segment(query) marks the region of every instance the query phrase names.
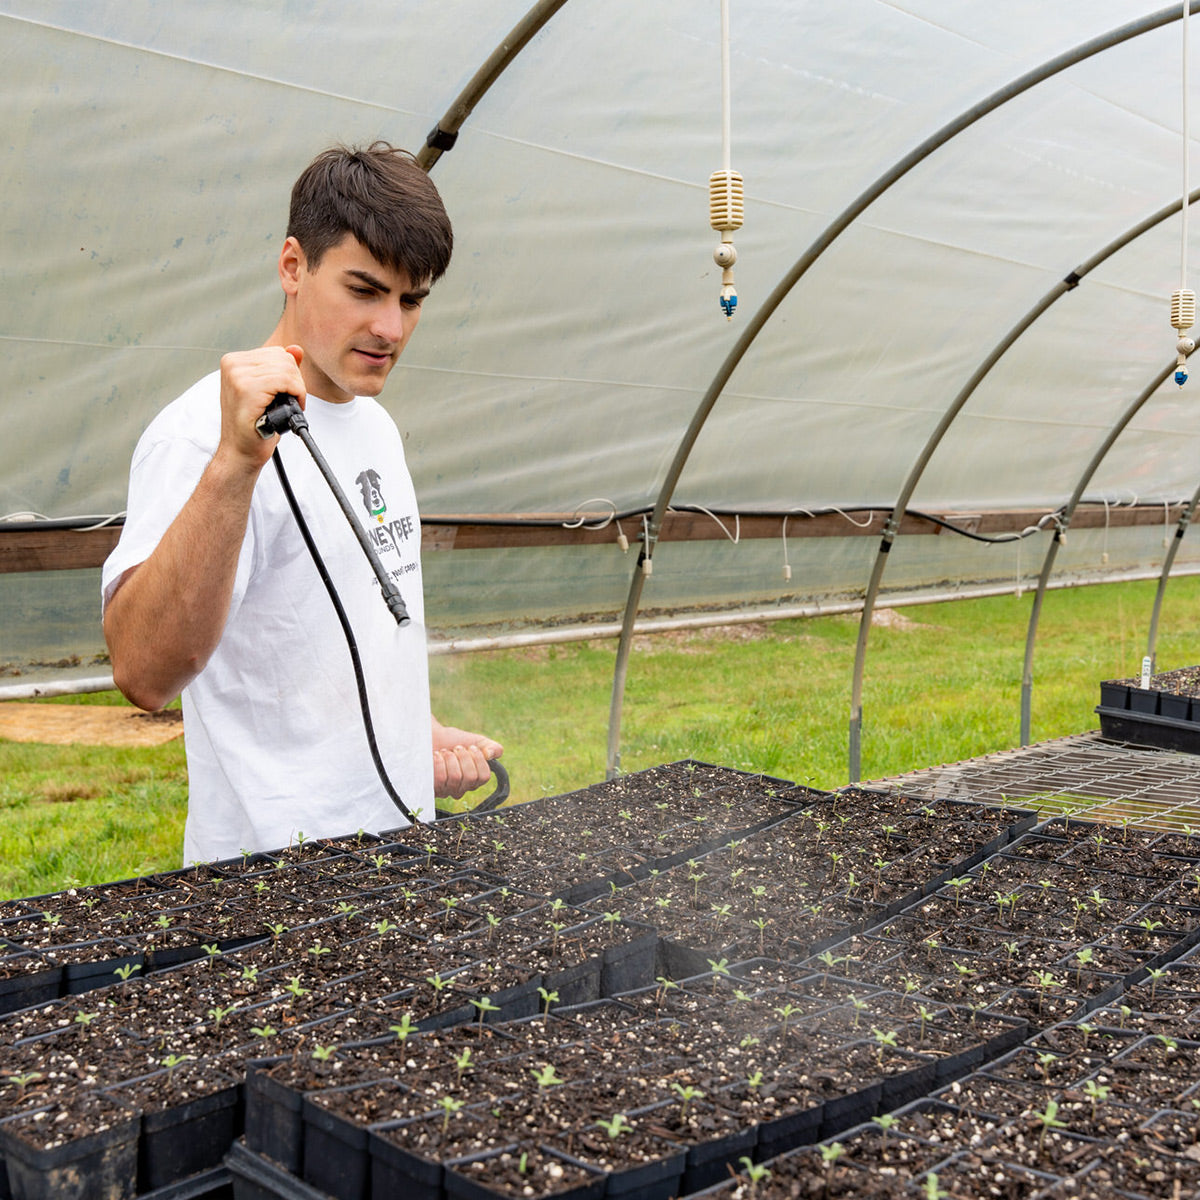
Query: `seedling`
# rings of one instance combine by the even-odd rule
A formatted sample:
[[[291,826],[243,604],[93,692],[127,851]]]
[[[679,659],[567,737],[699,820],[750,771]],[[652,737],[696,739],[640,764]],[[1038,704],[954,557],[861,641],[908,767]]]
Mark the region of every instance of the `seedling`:
[[[352,917],[358,914],[359,908],[343,900],[338,903],[336,907],[337,912],[348,917]]]
[[[898,1035],[896,1031],[884,1031],[873,1027],[872,1032],[876,1042],[878,1062],[881,1068],[884,1066],[885,1049],[896,1049],[898,1041]]]
[[[540,985],[537,990],[540,997],[543,1003],[543,1024],[547,1023],[551,1005],[559,1001],[559,994],[557,990],[548,990]]]
[[[480,1026],[482,1027],[488,1012],[500,1012],[500,1006],[496,1005],[487,997],[473,998],[470,1003],[477,1008]]]
[[[756,1200],[757,1188],[758,1184],[771,1176],[771,1172],[765,1165],[755,1162],[747,1156],[743,1156],[738,1160],[747,1176],[750,1185],[749,1192],[750,1200]]]
[[[1146,972],[1151,981],[1150,994],[1150,1000],[1153,1004],[1155,993],[1159,981],[1166,977],[1167,971],[1163,968],[1151,968]]]
[[[919,1044],[923,1044],[927,1022],[933,1019],[937,1015],[923,1004],[918,1005],[919,1031]]]
[[[319,961],[320,957],[331,953],[331,948],[325,946],[318,940],[312,947],[308,948],[306,952],[314,957],[315,962]]]
[[[412,1020],[410,1014],[404,1012],[399,1023],[390,1025],[389,1030],[393,1032],[402,1043],[406,1042],[409,1035],[417,1030],[417,1026]]]
[[[791,1017],[800,1013],[800,1009],[793,1005],[789,1002],[773,1010],[776,1015],[780,1016],[782,1021],[781,1030],[781,1037],[786,1042],[788,1030],[788,1022]]]
[[[440,1099],[439,1103],[443,1110],[442,1132],[444,1136],[448,1131],[449,1123],[452,1116],[464,1107],[465,1102],[456,1099],[448,1095],[443,1095]]]
[[[86,1027],[101,1014],[98,1012],[89,1012],[81,1011],[76,1013],[73,1021]]]
[[[214,1006],[208,1009],[208,1017],[214,1021],[218,1029],[223,1019],[239,1007],[239,1002],[235,1002],[225,1007],[218,1006]]]
[[[1051,972],[1045,971],[1036,971],[1036,977],[1038,992],[1038,1002],[1037,1011],[1040,1016],[1046,992],[1050,988],[1059,986],[1059,982]]]
[[[467,1070],[472,1069],[472,1051],[470,1047],[464,1047],[461,1053],[455,1058],[455,1063],[459,1081]]]
[[[594,1124],[603,1130],[609,1138],[614,1140],[624,1134],[632,1131],[634,1127],[630,1124],[623,1113],[617,1113],[607,1119],[597,1119]]]
[[[897,1123],[897,1118],[892,1114],[884,1114],[884,1115],[873,1117],[872,1122],[877,1125],[883,1135],[887,1135],[892,1127]]]
[[[1090,965],[1094,959],[1094,954],[1090,947],[1084,947],[1075,952],[1075,958],[1077,962],[1077,986],[1082,988],[1082,976],[1084,967]]]
[[[5,1077],[18,1086],[18,1100],[23,1102],[29,1084],[44,1078],[43,1073],[36,1071],[9,1074]]]
[[[1091,1115],[1095,1121],[1097,1105],[1107,1100],[1111,1093],[1111,1087],[1099,1084],[1094,1080],[1088,1079],[1084,1085],[1084,1093],[1091,1102]]]
[[[817,957],[825,968],[825,972],[823,983],[827,985],[830,976],[838,965],[846,961],[844,956],[835,956],[830,948],[821,952]]]
[[[722,958],[718,961],[711,959],[707,959],[710,970],[714,975],[712,989],[715,994],[718,982],[721,977],[728,978],[730,973],[727,959]]]
[[[752,920],[751,924],[759,930],[759,937],[758,942],[760,955],[765,955],[765,929],[771,922],[770,918],[759,917]]]
[[[312,1052],[311,1057],[321,1062],[327,1062],[332,1056],[335,1050],[334,1045],[316,1045]]]
[[[819,1146],[822,1161],[826,1169],[825,1190],[827,1195],[832,1182],[833,1173],[837,1162],[844,1153],[844,1147],[839,1141],[830,1144]]]
[[[951,1194],[939,1186],[938,1176],[936,1172],[930,1172],[926,1177],[923,1188],[925,1200],[950,1200]]]
[[[178,1055],[171,1052],[160,1061],[161,1065],[166,1068],[168,1075],[168,1081],[172,1080],[174,1070],[185,1062],[191,1060],[194,1056],[187,1054]]]
[[[309,993],[309,989],[304,988],[301,984],[299,976],[292,976],[285,990],[292,995],[293,999],[289,1002],[289,1006],[294,1005],[295,1000]]]
[[[123,982],[127,982],[135,972],[141,970],[141,964],[128,964],[115,968],[114,972]]]
[[[1052,1064],[1058,1061],[1059,1056],[1051,1052],[1044,1051],[1037,1053],[1037,1060],[1038,1064],[1042,1070],[1043,1078],[1049,1084],[1049,1069]]]
[[[265,1041],[278,1034],[278,1029],[268,1024],[261,1026],[251,1026],[251,1032],[255,1035]]]
[[[537,1084],[539,1098],[543,1096],[549,1088],[563,1084],[564,1080],[558,1076],[553,1064],[546,1063],[540,1068],[530,1068],[530,1072],[533,1076]]]
[[[616,925],[621,921],[621,915],[620,911],[608,911],[603,913],[603,920],[608,923],[609,929],[610,942],[615,942],[616,934]]]
[[[392,923],[385,917],[373,924],[373,928],[378,936],[382,937],[387,933],[399,927]]]
[[[1063,1129],[1067,1127],[1066,1123],[1057,1119],[1059,1108],[1057,1101],[1048,1098],[1044,1112],[1035,1111],[1033,1115],[1039,1120],[1041,1126],[1038,1144],[1037,1156],[1039,1160],[1044,1150],[1044,1145],[1047,1132],[1052,1128]]]
[[[849,1002],[854,1009],[854,1015],[852,1027],[856,1029],[858,1028],[861,1015],[864,1011],[868,1010],[870,1006],[868,1002],[852,995],[849,998]]]
[[[703,1090],[689,1085],[685,1086],[673,1081],[670,1088],[681,1098],[680,1120],[686,1120],[689,1106],[693,1100],[703,1098],[705,1094]]]
[[[253,984],[257,982],[259,972],[259,968],[252,964],[244,964],[241,973],[241,979]]]

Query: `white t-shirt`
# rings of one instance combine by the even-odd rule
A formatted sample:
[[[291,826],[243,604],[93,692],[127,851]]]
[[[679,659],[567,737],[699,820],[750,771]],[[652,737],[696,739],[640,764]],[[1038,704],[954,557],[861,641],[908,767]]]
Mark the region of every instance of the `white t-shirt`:
[[[287,846],[299,832],[311,838],[392,828],[408,823],[383,789],[370,754],[349,650],[336,613],[295,522],[273,464],[268,462],[257,481],[223,638],[202,672],[182,693],[190,792],[183,862],[205,861]],[[309,395],[305,410],[314,442],[331,468],[404,599],[412,623],[401,629],[387,607],[371,565],[308,450],[294,433],[283,434],[278,447],[287,475],[350,621],[364,670],[376,739],[389,779],[408,807],[426,820],[434,817],[430,708],[416,501],[397,427],[380,405],[368,397],[333,405]],[[217,447],[220,422],[218,373],[213,372],[158,414],[138,443],[131,468],[128,511],[121,539],[103,566],[105,601],[124,572],[146,560],[193,490]]]

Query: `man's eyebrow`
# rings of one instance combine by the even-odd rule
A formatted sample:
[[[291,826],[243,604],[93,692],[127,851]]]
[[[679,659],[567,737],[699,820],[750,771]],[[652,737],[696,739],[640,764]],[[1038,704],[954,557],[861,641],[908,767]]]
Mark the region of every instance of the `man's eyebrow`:
[[[346,274],[385,294],[390,294],[392,289],[389,284],[365,270],[354,268],[347,268]],[[430,294],[430,288],[426,287],[413,288],[403,292],[403,298],[409,301],[422,300]]]

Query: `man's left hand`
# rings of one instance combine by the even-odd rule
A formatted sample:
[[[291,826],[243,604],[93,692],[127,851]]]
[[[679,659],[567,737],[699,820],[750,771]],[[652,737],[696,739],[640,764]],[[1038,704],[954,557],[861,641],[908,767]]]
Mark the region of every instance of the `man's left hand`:
[[[492,776],[487,760],[500,757],[504,747],[486,736],[443,725],[434,719],[433,724],[434,797],[458,799],[466,793],[487,783]]]

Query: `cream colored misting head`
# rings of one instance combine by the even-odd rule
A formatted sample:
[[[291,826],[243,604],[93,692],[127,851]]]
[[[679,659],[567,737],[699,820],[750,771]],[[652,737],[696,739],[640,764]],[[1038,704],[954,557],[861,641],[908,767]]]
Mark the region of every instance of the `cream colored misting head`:
[[[714,252],[714,261],[722,270],[722,292],[720,304],[728,319],[732,319],[737,303],[737,296],[734,287],[732,269],[737,260],[737,253],[732,243],[732,233],[742,227],[744,211],[743,178],[737,171],[721,170],[710,175],[710,221],[712,228],[722,234],[722,240]]]

